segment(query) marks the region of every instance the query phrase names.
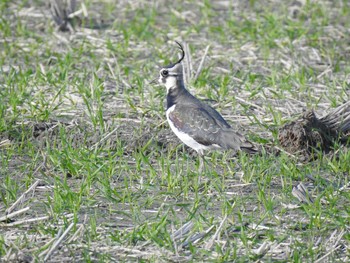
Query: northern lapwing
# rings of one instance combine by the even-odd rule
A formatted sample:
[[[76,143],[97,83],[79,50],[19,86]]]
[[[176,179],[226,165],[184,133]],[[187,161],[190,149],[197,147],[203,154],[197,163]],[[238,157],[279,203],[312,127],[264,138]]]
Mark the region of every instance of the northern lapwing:
[[[182,54],[180,59],[175,63],[165,67],[160,70],[159,83],[165,86],[167,90],[167,103],[166,116],[169,124],[172,130],[183,143],[192,148],[200,155],[200,166],[199,170],[202,171],[203,165],[203,157],[204,151],[213,149],[220,150],[226,150],[231,149],[235,151],[242,150],[251,153],[255,153],[256,149],[252,143],[245,139],[246,138],[234,130],[227,122],[215,109],[196,98],[187,90],[184,83],[183,68],[181,63],[185,56],[184,50],[181,44],[176,42]]]

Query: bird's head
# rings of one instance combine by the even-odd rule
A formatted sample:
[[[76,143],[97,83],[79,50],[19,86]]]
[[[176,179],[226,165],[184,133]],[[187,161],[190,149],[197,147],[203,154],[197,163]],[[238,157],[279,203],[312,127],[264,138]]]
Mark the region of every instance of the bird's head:
[[[181,58],[175,63],[168,66],[162,68],[160,71],[158,82],[163,85],[167,88],[167,92],[178,87],[183,84],[183,69],[181,63],[185,56],[185,54],[184,50],[182,46],[179,42],[175,41],[177,44],[181,52]]]

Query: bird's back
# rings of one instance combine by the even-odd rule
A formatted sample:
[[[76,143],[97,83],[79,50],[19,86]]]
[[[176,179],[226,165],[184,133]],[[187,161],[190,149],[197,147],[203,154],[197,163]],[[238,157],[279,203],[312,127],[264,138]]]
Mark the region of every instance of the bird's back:
[[[211,148],[232,149],[236,151],[240,149],[251,153],[255,152],[254,145],[245,139],[245,137],[233,130],[231,126],[227,122],[216,110],[207,104],[199,100],[190,94],[177,103],[175,108],[169,116],[182,132],[189,134],[197,142]]]

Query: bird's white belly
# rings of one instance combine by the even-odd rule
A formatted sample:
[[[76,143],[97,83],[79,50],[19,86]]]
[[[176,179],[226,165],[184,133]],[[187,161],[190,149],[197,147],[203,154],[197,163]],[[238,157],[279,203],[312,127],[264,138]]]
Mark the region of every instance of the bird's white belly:
[[[202,152],[204,150],[209,150],[210,148],[210,147],[203,145],[200,144],[187,134],[177,129],[170,120],[169,115],[175,108],[176,105],[171,106],[166,112],[166,116],[169,124],[172,130],[181,141],[188,146],[192,148],[198,152]]]

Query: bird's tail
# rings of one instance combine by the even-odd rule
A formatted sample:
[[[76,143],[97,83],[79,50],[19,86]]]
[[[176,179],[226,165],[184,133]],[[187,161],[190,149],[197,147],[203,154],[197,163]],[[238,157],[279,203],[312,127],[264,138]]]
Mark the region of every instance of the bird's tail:
[[[228,129],[230,130],[222,131],[221,134],[221,139],[222,147],[228,149],[232,149],[236,151],[242,150],[250,154],[253,154],[258,152],[258,148],[252,143],[247,140],[244,136],[237,132],[232,131],[234,130]]]
[[[246,140],[246,141],[243,142],[241,146],[241,150],[249,154],[254,154],[258,153],[259,149],[252,143]]]

